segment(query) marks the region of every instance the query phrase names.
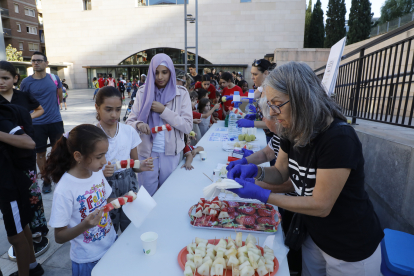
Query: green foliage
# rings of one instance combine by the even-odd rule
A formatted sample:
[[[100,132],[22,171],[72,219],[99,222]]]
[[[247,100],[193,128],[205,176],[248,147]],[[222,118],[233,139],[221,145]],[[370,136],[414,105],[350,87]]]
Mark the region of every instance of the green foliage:
[[[304,44],[304,48],[309,48],[309,37],[311,30],[310,28],[312,15],[312,0],[309,0],[309,2],[308,6],[306,10],[305,21],[305,27]]]
[[[311,20],[310,28],[309,43],[309,48],[323,48],[324,44],[324,36],[325,32],[324,29],[324,20],[323,18],[324,14],[322,9],[320,0],[317,0],[316,4],[314,6],[312,15]]]
[[[17,50],[15,47],[14,49],[10,43],[6,48],[6,55],[7,61],[23,61],[22,52],[23,51],[17,51]]]
[[[372,17],[371,8],[371,4],[369,0],[352,0],[348,23],[349,29],[347,36],[347,44],[355,43],[369,38],[371,30],[372,25],[371,21]]]
[[[20,75],[20,78],[17,84],[15,85],[18,87],[20,87],[20,85],[23,80],[24,79],[28,76],[26,75]]]
[[[379,20],[381,24],[385,23],[402,16],[408,13],[410,13],[414,12],[414,0],[386,0],[382,6],[381,9],[381,16]]]
[[[326,38],[325,36],[324,47],[326,48],[330,48],[341,39],[346,36],[345,22],[345,18],[346,10],[345,0],[329,0],[327,14],[327,18],[325,28]]]

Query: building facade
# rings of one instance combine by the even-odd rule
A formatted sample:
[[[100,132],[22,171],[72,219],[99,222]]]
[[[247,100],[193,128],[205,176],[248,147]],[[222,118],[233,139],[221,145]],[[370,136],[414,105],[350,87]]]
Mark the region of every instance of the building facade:
[[[73,64],[65,70],[65,79],[75,88],[86,88],[94,76],[99,73],[112,73],[114,77],[122,74],[128,77],[135,77],[148,68],[151,55],[162,52],[169,54],[178,68],[182,66],[184,43],[184,0],[81,0],[77,1],[61,0],[42,0],[42,8],[47,54],[50,62],[65,62]],[[246,78],[250,79],[250,67],[254,60],[262,58],[276,48],[301,48],[303,44],[306,0],[199,0],[198,5],[198,32],[200,73],[203,67],[226,68],[233,71],[243,70]],[[195,24],[188,23],[188,46],[195,46]],[[188,0],[187,13],[195,16],[195,0]],[[188,53],[189,64],[195,59],[193,53]]]
[[[35,0],[0,0],[1,13],[1,17],[3,29],[3,33],[6,47],[10,44],[19,51],[22,51],[23,59],[30,59],[33,52],[41,50],[38,29],[39,28],[38,17]]]

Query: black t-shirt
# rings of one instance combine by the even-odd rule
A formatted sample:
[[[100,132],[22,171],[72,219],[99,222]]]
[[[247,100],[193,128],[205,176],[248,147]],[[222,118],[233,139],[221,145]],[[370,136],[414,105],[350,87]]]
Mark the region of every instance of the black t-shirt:
[[[289,175],[294,185],[297,194],[301,196],[301,182],[305,175],[306,169],[309,163],[312,148],[316,149],[315,154],[310,166],[306,181],[305,196],[312,196],[315,185],[317,169],[351,168],[351,172],[329,215],[323,218],[314,216],[304,215],[304,221],[308,232],[317,246],[329,255],[335,258],[349,262],[361,261],[371,256],[378,246],[384,235],[377,216],[374,211],[372,204],[364,188],[364,159],[362,151],[362,146],[354,129],[348,125],[334,126],[342,120],[335,119],[330,128],[315,138],[310,145],[293,149],[293,144],[285,139],[281,139],[281,149],[289,155]]]
[[[40,103],[34,98],[30,92],[25,92],[13,89],[13,95],[10,102],[1,95],[0,96],[0,104],[9,104],[9,103],[13,104],[18,105],[24,108],[29,112],[39,107]]]
[[[16,175],[17,171],[16,169],[7,157],[4,151],[8,151],[11,147],[10,145],[0,142],[0,176],[1,174],[0,188],[2,191],[7,190],[17,190],[18,188],[16,181]],[[25,134],[21,127],[14,124],[8,120],[3,120],[0,116],[0,131],[10,134],[16,135],[20,135]]]
[[[34,140],[34,131],[31,118],[29,112],[23,107],[9,103],[5,105],[0,105],[0,131],[15,135],[27,134]],[[0,175],[6,174],[12,170],[3,169],[12,166],[20,171],[27,170],[36,170],[36,154],[34,148],[33,150],[17,148],[5,143],[0,142],[0,153],[3,165],[0,165]],[[10,164],[3,167],[5,162]]]
[[[191,74],[192,79],[193,77],[194,83],[195,83],[203,81],[202,80],[202,76],[201,76],[197,74],[196,76],[192,76]]]

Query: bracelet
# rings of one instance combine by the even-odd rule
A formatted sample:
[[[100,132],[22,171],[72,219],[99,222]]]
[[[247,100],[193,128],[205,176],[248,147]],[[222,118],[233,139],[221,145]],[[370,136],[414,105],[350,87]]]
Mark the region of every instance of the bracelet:
[[[261,169],[261,175],[256,178],[256,180],[260,181],[264,181],[263,180],[265,176],[265,171],[263,166],[259,166]]]

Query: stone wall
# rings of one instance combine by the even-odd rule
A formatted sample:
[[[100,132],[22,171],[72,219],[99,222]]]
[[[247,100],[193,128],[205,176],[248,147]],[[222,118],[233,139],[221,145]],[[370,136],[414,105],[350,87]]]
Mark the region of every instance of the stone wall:
[[[365,180],[366,188],[383,228],[389,228],[409,233],[414,234],[414,214],[413,210],[414,202],[414,132],[412,129],[372,122],[361,120],[357,120],[356,131],[362,143],[365,162]]]
[[[287,49],[279,48],[274,50],[274,59],[278,66],[282,65],[291,61],[299,61],[304,62],[310,66],[314,70],[321,67],[325,65],[329,57],[330,49],[324,48],[293,48]]]
[[[134,53],[151,48],[168,47],[180,49],[184,48],[184,5],[136,6],[136,0],[92,0],[92,10],[82,11],[82,1],[56,0],[42,0],[45,36],[48,57],[51,62],[73,62],[74,88],[87,88],[87,78],[85,65],[115,65]],[[306,0],[254,0],[250,3],[240,3],[240,0],[199,0],[199,55],[215,64],[251,64],[254,59],[259,59],[276,48],[301,48],[303,44]],[[188,45],[193,46],[195,38],[195,24],[188,24]],[[189,0],[188,13],[195,16],[194,5],[196,0]],[[250,79],[250,68],[247,68],[245,78]]]

